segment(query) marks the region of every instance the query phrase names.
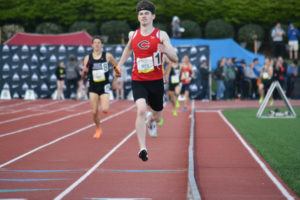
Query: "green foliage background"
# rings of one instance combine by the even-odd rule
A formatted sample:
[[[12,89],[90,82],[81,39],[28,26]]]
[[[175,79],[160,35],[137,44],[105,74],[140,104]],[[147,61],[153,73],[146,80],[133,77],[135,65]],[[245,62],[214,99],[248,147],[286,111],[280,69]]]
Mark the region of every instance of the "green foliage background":
[[[268,29],[274,25],[276,21],[286,24],[292,22],[298,27],[300,27],[300,0],[294,0],[236,0],[168,0],[153,0],[157,8],[157,14],[156,21],[160,23],[169,25],[173,16],[177,15],[183,20],[193,20],[203,28],[209,20],[221,18],[237,27],[250,23],[258,24]],[[83,20],[96,23],[99,27],[103,22],[110,20],[120,20],[126,22],[134,29],[138,27],[135,10],[137,0],[15,0],[11,1],[5,0],[0,0],[0,26],[10,23],[22,24],[27,32],[33,32],[37,24],[44,22],[53,22],[62,25],[67,32],[69,26],[76,21]]]

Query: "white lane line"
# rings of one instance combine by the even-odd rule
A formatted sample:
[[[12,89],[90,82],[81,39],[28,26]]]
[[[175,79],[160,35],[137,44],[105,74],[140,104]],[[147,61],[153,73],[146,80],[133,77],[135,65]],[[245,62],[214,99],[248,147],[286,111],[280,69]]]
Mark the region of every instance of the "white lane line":
[[[194,138],[195,132],[194,134],[195,120],[194,114],[195,110],[195,100],[192,100],[192,106],[190,118],[191,118],[190,129],[189,143],[188,152],[188,180],[187,185],[188,183],[187,199],[200,200],[201,200],[201,195],[198,188],[195,178],[194,173]]]
[[[82,199],[85,200],[152,200],[152,198],[102,198],[98,197],[100,198],[95,197],[91,197],[91,198],[86,197]]]
[[[199,104],[197,109],[208,110],[214,109],[215,110],[234,109],[245,108],[245,109],[250,108],[259,108],[260,105],[257,102],[257,105],[246,105],[248,104],[242,105],[216,105],[214,106],[212,105],[208,107],[208,105],[203,106],[199,106]],[[276,106],[280,107],[284,107],[285,106],[284,102],[283,104],[279,104],[273,105],[273,107]],[[295,103],[292,104],[293,107],[299,107],[300,105],[300,104],[295,102]]]
[[[58,119],[43,123],[34,125],[34,126],[29,127],[25,128],[10,132],[6,133],[0,134],[0,138],[3,137],[10,135],[11,135],[21,132],[27,131],[32,129],[37,128],[48,125],[64,120],[80,115],[81,115],[91,112],[89,111],[86,111],[82,112],[66,116],[67,117],[63,117]],[[117,101],[115,101],[110,104],[110,105],[116,102]]]
[[[84,127],[73,132],[67,134],[52,141],[48,143],[38,147],[30,151],[19,156],[4,163],[0,165],[0,169],[1,168],[10,164],[35,152],[46,147],[56,143],[57,142],[78,133],[87,129],[94,126],[94,123],[93,123]],[[132,109],[136,105],[133,105],[129,107],[128,108],[123,110],[119,112],[109,116],[100,121],[100,123],[102,123],[110,119],[118,116]]]
[[[6,105],[0,106],[0,109],[4,109],[17,106],[27,104],[31,102],[29,101],[23,101],[25,102],[15,103],[17,104]]]
[[[59,200],[61,199],[69,193],[82,182],[92,173],[108,158],[121,146],[133,135],[135,134],[136,130],[134,130],[128,135],[108,153],[102,158],[91,168],[83,175],[76,181],[72,184],[66,189],[56,197],[55,198],[54,200]]]
[[[216,113],[222,111],[220,110],[199,110],[195,109],[195,112],[200,113],[204,113],[202,112],[207,113]]]
[[[217,113],[220,115],[220,116],[224,121],[231,129],[235,134],[240,141],[246,149],[263,170],[271,180],[277,187],[284,196],[289,200],[294,200],[294,197],[289,194],[289,193],[280,182],[272,173],[267,167],[264,163],[256,154],[251,148],[248,144],[240,134],[234,127],[226,118],[222,113],[221,111]]]
[[[92,111],[89,111],[91,110],[87,111],[86,111],[70,115],[54,120],[48,122],[42,123],[32,126],[25,128],[10,132],[6,133],[0,135],[0,138],[3,137],[11,135],[18,133],[27,131],[33,129],[38,128],[44,126],[50,125],[67,119],[81,115],[86,114]]]
[[[18,109],[14,111],[0,113],[0,115],[11,114],[22,112],[28,110],[33,110],[37,108],[41,108],[46,107],[51,105],[56,104],[59,102],[57,101],[55,102],[51,102],[47,104],[43,104],[35,106],[34,107],[34,108],[31,107],[22,109]]]
[[[28,200],[24,198],[6,198],[4,199],[0,198],[0,200]]]
[[[70,106],[57,109],[56,110],[48,111],[40,113],[33,114],[29,115],[22,116],[17,118],[9,119],[10,120],[1,121],[0,124],[8,123],[11,122],[19,120],[28,118],[42,115],[47,114],[53,113],[58,111],[65,110],[76,107],[82,104],[86,103],[88,103],[84,101],[79,103],[78,103]]]

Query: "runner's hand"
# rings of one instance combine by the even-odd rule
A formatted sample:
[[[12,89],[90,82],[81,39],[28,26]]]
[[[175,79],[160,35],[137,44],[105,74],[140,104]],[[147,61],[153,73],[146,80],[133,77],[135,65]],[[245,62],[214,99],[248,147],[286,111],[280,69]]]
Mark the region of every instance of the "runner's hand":
[[[169,82],[169,76],[165,75],[167,76],[164,76],[164,81],[167,85]]]
[[[87,73],[88,72],[83,70],[81,73],[81,78],[84,79],[86,78]]]
[[[121,73],[119,68],[117,66],[113,66],[113,67],[115,74],[116,77],[121,77]]]
[[[162,44],[158,44],[157,49],[158,47],[158,51],[160,51],[162,53],[166,52],[165,51],[165,46]]]

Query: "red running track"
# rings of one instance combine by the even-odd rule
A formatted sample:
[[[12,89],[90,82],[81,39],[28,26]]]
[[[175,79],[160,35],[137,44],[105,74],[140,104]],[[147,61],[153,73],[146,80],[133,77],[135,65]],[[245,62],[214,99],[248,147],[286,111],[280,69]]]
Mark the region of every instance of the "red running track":
[[[164,125],[158,129],[159,138],[151,138],[147,136],[147,146],[149,153],[149,161],[143,162],[137,157],[138,147],[134,129],[136,110],[132,101],[112,101],[109,114],[100,114],[104,133],[99,140],[91,138],[95,130],[88,101],[63,101],[41,100],[30,101],[18,100],[0,101],[0,199],[6,198],[23,199],[73,199],[135,198],[152,199],[186,199],[187,191],[188,148],[190,121],[189,116],[191,112],[179,112],[178,117],[172,117],[172,106],[168,103],[164,110]],[[209,111],[219,109],[246,107],[258,107],[257,102],[243,102],[196,102],[194,106],[207,112],[196,112],[195,131],[195,176],[203,199],[286,199],[274,184],[253,159],[218,113]],[[294,194],[282,183],[289,193]],[[292,105],[300,105],[296,100]]]
[[[149,161],[143,162],[137,157],[138,145],[134,130],[136,111],[133,101],[122,101],[112,102],[109,114],[105,115],[101,113],[100,118],[102,122],[103,134],[100,139],[91,138],[95,130],[88,101],[61,101],[57,103],[48,105],[52,100],[25,101],[26,103],[18,105],[24,101],[13,100],[10,105],[5,101],[0,101],[0,144],[1,148],[0,159],[0,198],[29,199],[87,199],[120,198],[171,199],[185,199],[187,190],[187,170],[188,164],[187,155],[189,132],[189,113],[180,113],[178,117],[173,117],[170,105],[166,106],[164,113],[164,126],[158,129],[159,137],[154,139],[147,136],[147,146],[149,153]],[[25,110],[21,112],[15,112],[19,109]],[[48,106],[38,107],[44,104]]]
[[[293,199],[299,199],[283,182],[263,159],[245,140],[223,115],[221,111],[225,108],[259,108],[257,101],[229,101],[225,102],[197,102],[195,106],[197,108],[195,111],[195,155],[195,177],[202,199],[216,200],[220,199],[225,200],[251,200],[255,199],[270,200]],[[284,106],[282,101],[275,101],[273,106]],[[293,106],[299,106],[300,101],[292,101]],[[252,152],[254,156],[249,153]]]

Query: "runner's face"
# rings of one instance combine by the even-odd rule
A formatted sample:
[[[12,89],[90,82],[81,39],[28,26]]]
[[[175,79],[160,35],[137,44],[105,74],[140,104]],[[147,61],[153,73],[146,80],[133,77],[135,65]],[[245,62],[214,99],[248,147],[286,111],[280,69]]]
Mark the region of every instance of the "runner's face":
[[[189,63],[189,57],[188,56],[184,56],[183,59],[184,64],[185,63]]]
[[[97,39],[95,39],[92,44],[92,46],[95,51],[99,51],[102,47],[102,43],[101,40]]]
[[[146,10],[141,10],[140,12],[139,10],[138,17],[138,21],[139,21],[141,25],[146,26],[144,25],[152,24],[154,19],[155,19],[155,14],[152,14],[150,11]]]

